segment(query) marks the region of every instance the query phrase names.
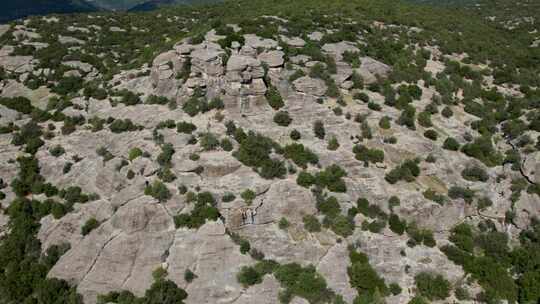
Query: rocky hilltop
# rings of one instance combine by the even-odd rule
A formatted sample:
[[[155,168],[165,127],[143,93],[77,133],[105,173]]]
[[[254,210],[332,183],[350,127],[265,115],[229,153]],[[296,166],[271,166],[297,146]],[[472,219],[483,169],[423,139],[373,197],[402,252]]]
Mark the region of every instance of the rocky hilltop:
[[[272,9],[259,0],[141,14],[97,14],[32,18],[0,27],[0,167],[1,188],[0,292],[6,296],[5,303],[357,303],[474,303],[483,302],[532,303],[540,299],[540,222],[540,92],[537,88],[538,48],[524,18],[513,29],[520,29],[513,56],[498,50],[481,51],[478,46],[509,42],[518,35],[492,18],[478,19],[458,26],[463,43],[449,39],[451,25],[437,20],[436,14],[461,15],[447,10],[403,5],[399,14],[383,11],[390,3],[363,1],[329,4],[301,1],[293,5],[279,0]],[[427,11],[434,16],[411,23],[404,21]]]

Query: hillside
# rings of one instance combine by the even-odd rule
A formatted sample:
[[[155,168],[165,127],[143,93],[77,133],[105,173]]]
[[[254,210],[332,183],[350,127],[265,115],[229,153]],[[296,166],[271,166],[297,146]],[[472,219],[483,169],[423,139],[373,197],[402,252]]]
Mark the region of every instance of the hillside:
[[[161,8],[165,6],[178,5],[199,5],[217,3],[222,2],[219,0],[150,0],[134,6],[127,11],[133,12],[150,11],[155,10]]]
[[[305,304],[538,303],[540,299],[540,29],[537,20],[540,8],[535,1],[481,0],[474,6],[430,5],[390,0],[229,0],[222,3],[188,6],[168,6],[149,12],[103,12],[26,18],[0,27],[0,289],[0,303],[144,304],[157,303]]]
[[[96,7],[84,1],[80,0],[22,0],[18,1],[3,1],[0,4],[0,23],[4,23],[9,21],[15,19],[32,15],[42,15],[54,13],[63,13],[86,12],[97,11]]]
[[[146,2],[146,0],[91,0],[87,2],[89,2],[97,6],[107,10],[120,11],[124,11]]]

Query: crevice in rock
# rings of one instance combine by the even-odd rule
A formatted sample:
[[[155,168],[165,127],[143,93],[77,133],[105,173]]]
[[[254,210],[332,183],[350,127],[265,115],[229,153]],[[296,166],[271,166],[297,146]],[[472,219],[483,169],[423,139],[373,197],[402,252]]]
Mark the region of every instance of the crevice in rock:
[[[135,257],[134,257],[130,266],[130,269],[128,274],[124,279],[121,285],[122,290],[129,279],[130,279],[133,273],[134,268],[138,255],[139,251],[139,247],[137,247],[137,249],[135,253]]]
[[[83,282],[91,271],[93,270],[97,262],[106,246],[110,243],[117,237],[122,234],[122,232],[118,232],[111,237],[102,245],[98,253],[92,262],[90,266],[84,275],[79,283]]]
[[[325,253],[321,256],[317,262],[317,266],[318,268],[323,259],[327,256],[331,249],[335,247],[338,244],[333,244],[335,245],[330,246],[327,248],[326,249]]]
[[[524,167],[526,159],[523,159],[519,167],[519,171],[521,175],[529,184],[534,185],[538,185],[533,181],[532,181],[530,177],[524,172]],[[515,152],[517,152],[520,156],[521,158],[521,153],[520,153],[518,148],[512,143],[510,139],[507,139],[506,141],[512,148]]]

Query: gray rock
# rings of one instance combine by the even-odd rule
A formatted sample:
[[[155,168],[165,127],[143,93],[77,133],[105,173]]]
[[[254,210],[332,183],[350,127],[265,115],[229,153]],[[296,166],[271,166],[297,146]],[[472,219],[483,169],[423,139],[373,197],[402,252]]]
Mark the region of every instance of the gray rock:
[[[168,268],[169,278],[182,287],[188,292],[187,304],[195,304],[223,302],[232,302],[243,294],[243,289],[236,279],[236,275],[242,266],[250,265],[254,263],[249,256],[240,253],[239,246],[234,244],[225,233],[225,226],[220,221],[208,223],[196,231],[182,230],[177,231],[169,251],[170,253],[166,261]],[[191,283],[184,282],[184,273],[187,268],[191,270],[199,277]]]
[[[273,304],[279,302],[278,297],[280,286],[279,282],[272,276],[267,275],[263,279],[263,283],[252,286],[245,291],[237,300],[232,303],[237,304],[250,304],[254,303],[263,304]]]
[[[361,67],[355,70],[363,77],[365,83],[368,84],[375,82],[377,79],[377,77],[386,78],[391,71],[391,67],[385,64],[370,57],[361,57]]]
[[[290,46],[300,48],[304,46],[305,46],[306,42],[302,39],[299,37],[292,37],[292,38],[282,35],[280,37],[283,42],[284,42]]]
[[[244,35],[245,41],[245,45],[249,46],[254,49],[262,48],[267,49],[269,49],[276,48],[278,45],[277,41],[270,39],[261,38],[254,34],[246,34]]]
[[[65,61],[67,62],[63,62],[62,64],[72,68],[77,69],[85,73],[89,73],[94,69],[92,65],[90,64],[79,61]]]
[[[87,43],[83,40],[79,39],[69,36],[65,36],[59,35],[58,37],[58,41],[63,44],[78,44],[83,45]]]
[[[9,31],[11,27],[9,24],[4,24],[0,25],[0,37],[2,37],[5,33]]]
[[[323,38],[324,34],[320,32],[316,31],[311,33],[308,35],[308,38],[315,41],[319,41]]]
[[[354,52],[358,52],[359,50],[353,43],[349,42],[340,42],[336,43],[331,43],[323,45],[322,50],[326,52],[335,58],[336,61],[340,61],[342,60],[342,56],[345,51]]]
[[[540,152],[536,152],[534,153],[528,154],[525,159],[523,166],[524,173],[527,175],[530,180],[538,184],[540,184]]]
[[[284,52],[280,51],[270,51],[262,53],[258,56],[258,59],[262,62],[266,63],[270,68],[279,67],[283,65],[284,63]]]
[[[327,89],[327,87],[323,80],[309,77],[310,76],[305,76],[295,80],[293,83],[294,88],[299,92],[316,96],[323,96]]]
[[[329,288],[330,288],[337,294],[341,295],[346,303],[352,303],[358,292],[350,286],[349,279],[346,268],[350,266],[349,252],[345,243],[341,243],[335,245],[329,249],[325,256],[321,260],[317,266],[317,271],[325,277]]]
[[[174,237],[174,225],[171,217],[164,206],[155,202],[147,196],[120,207],[112,217],[84,238],[62,257],[49,273],[48,277],[55,277],[78,283],[77,291],[82,294],[86,303],[96,303],[96,296],[115,290],[128,290],[139,296],[143,295],[145,290],[153,283],[151,272],[164,263],[164,254],[171,245]]]

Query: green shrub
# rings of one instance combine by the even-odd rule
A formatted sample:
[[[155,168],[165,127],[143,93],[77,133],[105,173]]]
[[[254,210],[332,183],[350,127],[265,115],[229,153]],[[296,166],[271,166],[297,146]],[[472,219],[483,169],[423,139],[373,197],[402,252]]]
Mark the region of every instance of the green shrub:
[[[360,161],[363,161],[366,166],[370,163],[374,163],[383,162],[384,160],[384,151],[377,149],[370,149],[363,145],[355,145],[353,148],[353,153],[355,153],[355,158]]]
[[[220,143],[216,136],[212,133],[208,132],[202,134],[199,142],[202,148],[206,151],[211,151],[217,149]]]
[[[230,202],[234,201],[236,197],[235,196],[233,193],[228,192],[224,194],[222,198],[222,202]]]
[[[209,106],[206,101],[195,95],[183,104],[182,109],[185,113],[192,117],[193,117],[202,112],[206,112],[210,110]]]
[[[103,161],[106,162],[114,158],[114,154],[113,156],[111,152],[109,152],[105,147],[101,147],[96,150],[97,155],[103,157]]]
[[[172,144],[168,143],[165,144],[161,146],[162,151],[159,155],[158,154],[157,161],[161,166],[165,166],[170,165],[171,160],[172,156],[175,152],[175,151]]]
[[[401,180],[405,180],[407,182],[413,182],[420,173],[420,169],[418,165],[418,160],[406,160],[400,165],[392,170],[385,176],[385,180],[391,184],[394,184]]]
[[[99,226],[100,224],[95,218],[91,218],[85,222],[81,229],[81,234],[84,236],[88,234],[93,230]]]
[[[292,74],[289,77],[289,82],[292,83],[296,80],[302,77],[306,76],[306,75],[303,70],[299,70],[301,69],[297,70]]]
[[[440,194],[439,194],[434,190],[430,188],[423,192],[423,194],[424,198],[428,199],[434,202],[440,204],[438,205],[442,205],[446,202],[447,198],[444,195]]]
[[[8,108],[21,113],[24,114],[29,114],[35,109],[32,105],[30,100],[24,97],[20,96],[21,97],[16,97],[10,98],[4,97],[0,98],[0,105],[2,105]]]
[[[408,235],[411,239],[408,241],[408,245],[412,247],[416,246],[418,244],[422,244],[429,247],[434,247],[436,244],[433,234],[433,232],[427,229],[422,229],[418,227],[415,223],[412,223],[407,226],[406,231]]]
[[[82,89],[83,80],[79,77],[71,76],[69,77],[65,77],[60,79],[57,85],[52,88],[52,92],[56,93],[60,95],[67,95],[71,93],[76,93],[80,90]]]
[[[470,181],[477,181],[484,182],[488,181],[489,177],[489,176],[486,171],[482,168],[478,166],[471,166],[473,167],[468,167],[464,169],[461,173],[462,177],[467,180]]]
[[[141,100],[139,95],[127,90],[123,90],[117,93],[117,95],[121,97],[119,102],[124,104],[127,106],[131,106],[136,105],[141,103]]]
[[[120,133],[130,131],[135,131],[140,130],[143,128],[140,126],[135,125],[130,119],[121,120],[123,119],[116,119],[109,125],[109,129],[114,133]]]
[[[160,181],[156,180],[145,188],[144,193],[146,195],[152,196],[153,197],[161,202],[168,201],[166,200],[170,199],[171,195],[167,187]]]
[[[233,145],[229,139],[225,138],[224,138],[220,141],[220,145],[223,150],[229,152],[233,150]]]
[[[315,271],[315,267],[311,266],[303,267],[295,263],[280,265],[274,272],[274,276],[285,290],[284,292],[291,297],[296,296],[304,298],[310,303],[328,303],[335,297],[334,293],[327,287],[325,279]]]
[[[358,99],[364,102],[365,103],[369,103],[370,99],[368,95],[366,93],[362,92],[355,94],[354,97],[356,99]]]
[[[49,149],[49,153],[50,152],[52,156],[57,157],[58,157],[65,153],[65,149],[61,146],[59,145],[57,145]]]
[[[270,139],[259,134],[255,134],[254,132],[250,132],[246,135],[240,127],[235,130],[235,137],[240,144],[239,148],[233,154],[241,163],[252,168],[257,169],[257,171],[263,178],[270,179],[278,177],[279,178],[283,177],[286,173],[286,169],[282,162],[274,159],[270,159],[270,153],[280,147]]]
[[[398,215],[394,214],[391,214],[388,221],[389,225],[389,228],[395,233],[399,235],[402,235],[405,231],[407,227],[406,221],[405,220],[401,220]]]
[[[301,133],[297,130],[295,129],[291,131],[290,136],[291,139],[296,141],[300,139],[301,139]]]
[[[383,116],[379,121],[379,127],[382,129],[390,129],[391,127],[390,121],[391,121],[390,117],[386,116]]]
[[[343,169],[337,165],[331,165],[324,170],[317,173],[315,177],[315,184],[322,188],[326,187],[329,191],[334,192],[346,192],[347,188],[345,183],[342,178],[347,175]]]
[[[284,102],[278,90],[274,86],[270,86],[267,91],[266,94],[266,98],[268,102],[268,103],[274,110],[278,110],[282,107],[284,106]]]
[[[474,142],[464,145],[461,149],[462,152],[471,157],[473,157],[483,162],[487,166],[491,167],[499,165],[502,163],[502,156],[493,146],[492,141],[490,137],[483,136],[475,139]]]
[[[178,122],[177,125],[177,132],[180,133],[190,134],[198,128],[193,124],[188,122]]]
[[[280,111],[275,114],[273,119],[275,123],[279,125],[280,126],[286,127],[287,126],[292,122],[292,117],[291,119],[287,111]]]
[[[149,95],[151,96],[148,96],[145,103],[148,104],[152,104],[165,105],[169,103],[170,101],[169,99],[163,96]]]
[[[240,271],[237,275],[237,279],[239,283],[246,287],[262,283],[262,274],[256,271],[253,267],[247,266],[243,266]]]
[[[419,113],[418,118],[418,123],[422,126],[426,128],[429,128],[433,126],[433,124],[431,120],[431,114],[428,112],[424,111],[424,112]]]
[[[209,109],[214,109],[219,110],[224,109],[224,103],[222,99],[218,97],[216,97],[212,99],[208,104]]]
[[[184,279],[187,283],[191,283],[196,277],[197,279],[197,275],[190,270],[191,269],[186,269],[186,271],[184,273]]]
[[[290,159],[297,165],[302,168],[306,168],[308,164],[313,164],[313,165],[317,164],[319,160],[317,155],[313,153],[310,149],[306,148],[301,144],[295,143],[283,147],[284,152],[283,154],[285,158]]]
[[[452,199],[457,199],[461,198],[462,199],[466,202],[470,204],[473,200],[475,195],[474,191],[470,189],[457,186],[452,186],[448,191],[448,196]]]
[[[314,122],[313,129],[315,136],[320,139],[324,139],[326,133],[325,130],[323,122],[319,120],[318,120]]]
[[[429,302],[422,297],[420,296],[415,296],[407,303],[410,304],[429,304]]]
[[[415,116],[416,110],[413,106],[409,105],[407,105],[403,110],[400,116],[397,121],[398,124],[401,125],[405,126],[411,130],[416,130],[415,121]]]
[[[330,223],[330,229],[335,233],[340,236],[345,237],[347,237],[353,234],[355,227],[354,223],[352,219],[344,216],[342,215],[338,215],[330,217],[326,217],[326,221],[327,219]]]
[[[382,107],[378,104],[374,102],[370,101],[369,103],[368,101],[368,108],[374,111],[381,111],[382,109]]]
[[[444,141],[443,146],[443,148],[447,150],[456,151],[458,151],[460,147],[460,144],[454,138],[450,137],[449,137]]]
[[[333,138],[332,136],[328,142],[328,144],[327,149],[333,151],[337,150],[339,147],[340,146],[338,141],[336,137],[334,135]]]
[[[424,137],[425,137],[431,140],[436,141],[438,137],[438,133],[434,130],[433,129],[429,129],[424,132]]]
[[[131,162],[132,161],[137,158],[143,155],[143,151],[140,149],[136,147],[133,147],[135,148],[130,149],[128,154],[128,158]]]
[[[442,116],[446,118],[448,118],[452,117],[454,113],[453,113],[452,109],[448,106],[446,106],[441,112]]]
[[[442,275],[438,274],[434,274],[425,272],[421,272],[415,276],[415,283],[418,290],[418,294],[430,300],[443,300],[450,296],[450,284]]]
[[[313,215],[307,215],[303,217],[303,221],[304,227],[307,231],[312,232],[320,232],[321,230],[321,225],[318,219]]]
[[[315,182],[315,177],[311,174],[305,171],[301,171],[298,175],[296,180],[297,184],[303,187],[308,188],[314,184]]]
[[[353,262],[347,270],[350,285],[357,290],[359,294],[365,294],[374,295],[376,291],[380,292],[384,294],[387,292],[387,287],[384,281],[384,279],[379,276],[369,263],[369,261],[363,262],[359,261],[357,262]]]
[[[284,217],[282,217],[279,222],[278,225],[280,229],[285,230],[290,226],[290,224],[288,220]]]
[[[241,194],[241,198],[249,205],[251,204],[256,197],[256,193],[249,189],[245,189]]]
[[[186,227],[192,229],[197,229],[206,223],[207,220],[216,221],[219,217],[219,213],[218,209],[213,206],[213,203],[206,202],[200,198],[196,199],[198,200],[190,214],[182,214],[174,216],[174,220],[176,228],[182,227]]]
[[[389,290],[392,295],[399,295],[402,291],[402,289],[398,283],[392,283],[388,285],[389,289]]]

